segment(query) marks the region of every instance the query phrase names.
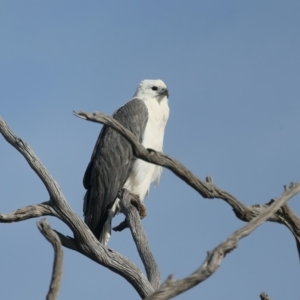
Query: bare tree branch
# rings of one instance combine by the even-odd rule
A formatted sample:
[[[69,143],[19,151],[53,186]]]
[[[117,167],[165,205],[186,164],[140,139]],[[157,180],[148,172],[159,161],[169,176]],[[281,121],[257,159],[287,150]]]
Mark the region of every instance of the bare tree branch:
[[[300,259],[300,220],[294,212],[290,208],[287,204],[281,207],[277,212],[268,219],[268,221],[274,222],[285,225],[289,229],[293,235],[296,241],[297,248],[299,257]],[[274,198],[266,204],[259,205],[255,205],[248,207],[244,206],[243,204],[239,203],[240,211],[238,212],[233,208],[236,215],[240,220],[249,222],[267,208],[274,202]]]
[[[269,207],[272,202],[262,205],[255,205],[248,207],[243,204],[233,196],[215,185],[211,177],[207,177],[205,182],[196,177],[193,173],[180,163],[174,159],[160,152],[157,152],[151,149],[147,149],[142,146],[131,132],[125,128],[113,118],[100,112],[90,113],[79,111],[81,112],[73,112],[75,116],[90,121],[104,124],[113,128],[125,137],[131,145],[136,157],[151,163],[153,163],[167,168],[189,185],[205,198],[215,198],[224,200],[226,202],[232,207],[235,214],[240,220],[248,222],[257,216],[268,207]],[[274,215],[270,217],[269,221],[277,222],[288,227],[296,239],[299,257],[300,257],[300,221],[298,217],[287,208],[283,208]]]
[[[300,259],[300,221],[296,214],[291,210],[287,204],[280,208],[282,209],[277,211],[276,216],[280,219],[282,224],[283,224],[291,231],[295,238],[299,257]]]
[[[100,123],[111,127],[124,136],[128,141],[131,145],[135,156],[139,158],[148,162],[156,164],[167,168],[193,188],[201,194],[205,198],[213,198],[217,196],[217,194],[215,190],[211,184],[202,181],[192,174],[187,168],[177,161],[162,153],[151,149],[147,149],[140,144],[132,132],[131,132],[125,128],[117,121],[114,118],[99,112],[91,113],[84,112],[80,111],[81,112],[73,112],[75,116],[79,117],[86,120]]]
[[[50,201],[54,210],[56,211],[62,221],[66,223],[73,232],[79,252],[105,267],[125,278],[135,289],[137,291],[141,298],[144,298],[153,292],[153,288],[145,276],[139,268],[127,258],[103,245],[97,240],[88,227],[75,212],[71,209],[58,185],[29,146],[13,133],[1,117],[0,118],[0,132],[6,140],[9,143],[21,153],[27,161],[30,166],[43,182],[50,196]]]
[[[73,232],[74,238],[65,236],[57,232],[59,238],[64,246],[79,252],[125,278],[136,290],[142,298],[152,295],[146,299],[169,299],[198,284],[213,274],[219,266],[225,255],[236,247],[238,240],[249,234],[264,221],[268,220],[283,224],[289,228],[296,238],[299,255],[300,225],[299,219],[286,205],[280,208],[289,198],[299,191],[300,183],[291,186],[278,200],[262,205],[255,205],[251,207],[247,207],[241,203],[233,196],[215,186],[211,178],[207,178],[205,183],[199,179],[180,163],[164,154],[150,149],[145,149],[135,138],[132,133],[124,128],[112,118],[101,113],[93,114],[79,112],[74,115],[92,121],[102,123],[112,127],[125,137],[131,144],[136,157],[167,168],[193,188],[205,198],[215,198],[222,199],[231,205],[237,217],[245,221],[250,221],[247,225],[237,231],[210,253],[200,268],[187,278],[176,281],[170,276],[167,280],[158,290],[153,293],[153,288],[141,271],[130,261],[125,257],[99,243],[87,226],[72,210],[67,203],[58,185],[27,144],[14,135],[0,116],[0,131],[6,140],[18,150],[25,158],[31,167],[43,182],[50,196],[50,201],[35,205],[26,207],[6,215],[0,213],[0,222],[10,222],[19,221],[43,215],[53,215],[65,222]],[[141,256],[149,279],[154,287],[158,285],[156,278],[159,271],[152,268],[147,260]],[[137,224],[132,220],[131,230],[139,252],[151,253],[149,249],[143,249],[140,241],[141,229],[135,232]],[[127,205],[123,203],[125,212]]]
[[[235,232],[224,242],[219,245],[211,252],[209,252],[206,259],[199,269],[186,278],[179,280],[174,280],[172,276],[169,276],[165,283],[150,296],[145,299],[148,300],[161,300],[170,299],[182,293],[209,278],[218,268],[225,255],[237,247],[238,241],[248,235],[264,222],[292,197],[300,192],[300,182],[290,186],[290,188],[285,191],[282,196],[272,203],[272,205],[266,209],[258,216],[240,229]]]
[[[260,296],[261,300],[271,300],[271,299],[267,294],[263,292],[263,293],[260,294]]]
[[[55,202],[59,199],[61,199],[57,202],[66,201],[58,185],[35,154],[32,149],[28,146],[26,142],[16,136],[10,129],[3,119],[0,116],[0,131],[5,139],[10,144],[18,151],[19,151],[26,160],[30,166],[43,182],[50,196],[51,200]],[[60,203],[55,203],[58,204]]]
[[[61,283],[62,277],[62,273],[63,253],[62,246],[60,240],[58,236],[51,228],[46,219],[42,219],[41,221],[37,222],[37,226],[40,231],[44,236],[52,245],[54,249],[54,259],[53,266],[51,283],[50,284],[48,293],[46,299],[49,300],[54,300],[58,299],[58,295]]]
[[[60,239],[62,245],[67,248],[71,250],[73,250],[79,252],[83,254],[77,246],[76,241],[75,239],[69,236],[67,236],[61,233],[56,230],[54,230],[56,234],[57,234]]]
[[[4,214],[0,213],[0,223],[9,223],[23,221],[29,219],[47,215],[59,217],[59,216],[56,212],[52,207],[50,201],[48,201],[42,203],[28,206],[18,209],[10,213],[6,214]]]
[[[140,220],[140,216],[136,208],[131,204],[131,199],[136,196],[132,194],[127,190],[123,189],[120,199],[120,203],[122,211],[125,215],[128,224],[130,229],[139,254],[144,265],[148,279],[155,291],[159,287],[161,279],[160,278],[160,274],[159,269],[153,256],[150,249],[147,237],[144,231]]]

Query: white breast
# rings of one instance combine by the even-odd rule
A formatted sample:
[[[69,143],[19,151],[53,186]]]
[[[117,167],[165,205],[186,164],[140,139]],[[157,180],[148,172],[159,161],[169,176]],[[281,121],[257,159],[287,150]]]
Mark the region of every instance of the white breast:
[[[143,99],[148,109],[148,121],[145,130],[142,144],[146,148],[150,148],[159,151],[163,151],[163,142],[165,126],[169,116],[168,98],[164,97],[160,104],[156,99],[150,98]],[[149,190],[151,182],[156,182],[158,184],[162,170],[162,167],[151,164],[139,159],[137,159],[134,164],[131,173],[124,186],[124,188],[128,189],[133,193],[139,195],[141,201],[143,201]]]

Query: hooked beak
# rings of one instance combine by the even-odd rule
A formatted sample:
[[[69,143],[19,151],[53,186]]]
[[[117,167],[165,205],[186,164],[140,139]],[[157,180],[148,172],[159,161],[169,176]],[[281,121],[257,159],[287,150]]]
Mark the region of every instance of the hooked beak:
[[[162,88],[160,92],[159,91],[159,95],[167,96],[168,99],[169,97],[169,92],[167,88]]]

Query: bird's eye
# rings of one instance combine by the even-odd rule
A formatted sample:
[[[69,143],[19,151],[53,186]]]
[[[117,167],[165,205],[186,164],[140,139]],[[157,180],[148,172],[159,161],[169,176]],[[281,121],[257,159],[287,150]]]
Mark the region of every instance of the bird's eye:
[[[154,91],[158,90],[159,89],[155,86],[153,86],[152,89]]]

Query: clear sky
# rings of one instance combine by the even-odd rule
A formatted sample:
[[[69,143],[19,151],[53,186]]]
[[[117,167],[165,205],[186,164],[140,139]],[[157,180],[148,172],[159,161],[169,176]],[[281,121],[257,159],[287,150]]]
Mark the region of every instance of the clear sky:
[[[299,142],[300,115],[300,1],[282,1],[124,1],[0,1],[0,113],[17,135],[27,141],[60,185],[71,207],[82,217],[82,200],[84,193],[82,179],[101,125],[80,120],[72,115],[72,110],[99,111],[110,114],[132,97],[138,83],[143,79],[163,79],[170,90],[170,116],[165,135],[164,151],[184,164],[202,179],[211,174],[217,186],[226,190],[248,205],[267,202],[283,193],[283,185],[300,180]],[[143,223],[154,255],[158,262],[163,280],[171,273],[180,278],[188,275],[201,265],[207,253],[245,223],[237,220],[230,207],[222,201],[204,199],[170,172],[164,170],[159,188],[152,188],[146,203],[148,214]],[[286,228],[277,224],[266,223],[240,242],[238,248],[226,257],[218,270],[210,279],[177,298],[180,299],[240,299],[258,299],[263,290],[275,299],[297,299],[300,293],[300,266],[294,238]],[[0,224],[1,256],[0,286],[2,299],[43,299],[48,288],[53,260],[53,249],[36,228],[36,219],[13,224]],[[71,250],[65,249],[63,277],[60,299],[138,299],[137,293],[123,278]],[[0,211],[6,213],[23,206],[48,200],[46,189],[18,152],[0,138]],[[113,234],[109,246],[142,266],[128,231]],[[66,234],[72,234],[66,226],[54,218],[48,218],[52,227]],[[300,215],[299,196],[290,201],[291,207]],[[118,216],[115,225],[124,217]]]

